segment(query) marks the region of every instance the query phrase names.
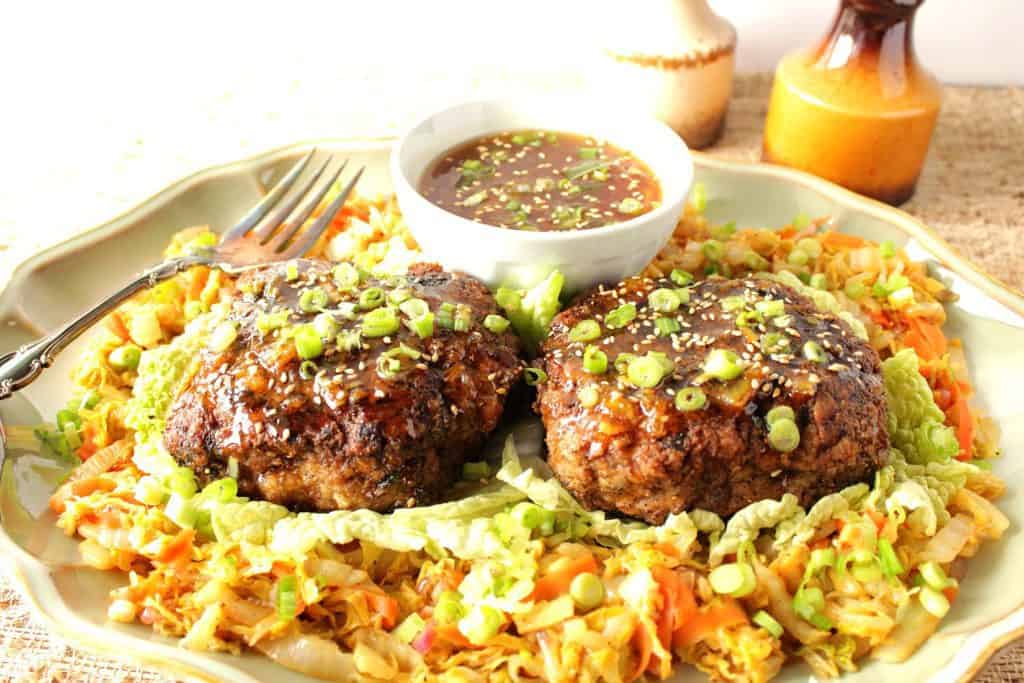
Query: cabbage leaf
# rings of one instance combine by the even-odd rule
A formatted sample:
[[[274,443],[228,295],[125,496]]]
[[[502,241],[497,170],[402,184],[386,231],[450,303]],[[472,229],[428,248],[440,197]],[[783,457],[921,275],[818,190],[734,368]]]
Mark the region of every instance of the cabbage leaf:
[[[935,403],[930,387],[919,371],[919,362],[916,353],[910,349],[905,349],[883,362],[882,367],[888,410],[888,430],[892,446],[900,451],[909,463],[916,464],[947,461],[958,452],[959,446],[953,429],[944,425],[944,415]]]

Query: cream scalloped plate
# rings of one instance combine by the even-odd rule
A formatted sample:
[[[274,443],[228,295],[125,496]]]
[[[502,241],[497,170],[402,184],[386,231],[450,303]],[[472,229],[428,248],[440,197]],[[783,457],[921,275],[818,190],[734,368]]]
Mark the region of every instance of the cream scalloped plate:
[[[938,633],[904,665],[871,663],[843,680],[962,681],[971,678],[998,647],[1024,633],[1024,582],[1019,579],[1024,560],[1024,466],[1024,421],[1019,399],[1024,361],[1024,297],[1005,288],[972,266],[927,228],[905,214],[804,174],[772,166],[731,163],[696,154],[696,179],[707,187],[709,216],[718,221],[735,220],[738,226],[779,226],[801,212],[814,216],[832,215],[837,229],[877,240],[890,239],[905,247],[914,258],[928,261],[935,275],[945,280],[961,298],[949,308],[948,334],[963,339],[981,407],[1000,422],[1005,457],[994,467],[1009,483],[1009,492],[1000,505],[1012,522],[1002,542],[988,545],[971,562],[960,595]],[[119,218],[34,257],[18,268],[0,299],[0,350],[10,349],[61,323],[103,296],[131,274],[156,261],[172,234],[183,227],[206,223],[219,230],[229,226],[308,145],[299,145],[201,172],[179,182]],[[239,657],[191,652],[139,625],[112,624],[105,619],[108,592],[127,578],[85,568],[73,542],[57,529],[45,502],[54,485],[55,465],[33,453],[10,452],[0,490],[0,553],[11,576],[48,627],[75,644],[113,656],[129,657],[166,670],[170,675],[212,681],[310,681],[252,653]],[[69,373],[81,345],[75,345],[60,357],[55,367],[19,396],[0,404],[0,415],[6,424],[31,424],[63,407],[70,393]],[[360,188],[364,192],[390,192],[387,140],[355,142],[321,141],[317,146],[369,167]],[[779,677],[782,682],[808,679],[808,669],[794,664]],[[703,680],[701,674],[688,669],[679,680]]]

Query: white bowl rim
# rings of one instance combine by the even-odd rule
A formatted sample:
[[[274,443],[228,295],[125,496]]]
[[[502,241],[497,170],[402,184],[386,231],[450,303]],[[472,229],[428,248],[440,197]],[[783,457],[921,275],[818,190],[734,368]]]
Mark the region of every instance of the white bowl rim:
[[[665,136],[666,140],[680,148],[679,162],[684,164],[685,191],[681,196],[665,200],[663,183],[659,180],[662,196],[661,203],[650,211],[627,220],[599,227],[561,231],[528,231],[512,230],[470,220],[441,208],[422,195],[417,188],[418,181],[408,178],[402,168],[402,149],[419,128],[430,120],[454,110],[475,105],[513,103],[545,106],[556,102],[580,105],[590,100],[583,97],[536,96],[524,98],[478,98],[458,102],[430,112],[405,129],[393,143],[390,160],[392,183],[404,185],[408,195],[438,220],[450,220],[464,227],[476,229],[482,234],[507,239],[510,232],[525,242],[572,242],[630,230],[667,217],[678,210],[685,201],[692,187],[695,170],[692,152],[679,135],[666,124],[653,117],[617,111],[607,113],[607,115],[635,120],[638,125],[645,125]],[[434,159],[450,147],[437,150]],[[478,136],[469,136],[462,142],[467,142]],[[638,159],[648,164],[646,160],[637,155]]]

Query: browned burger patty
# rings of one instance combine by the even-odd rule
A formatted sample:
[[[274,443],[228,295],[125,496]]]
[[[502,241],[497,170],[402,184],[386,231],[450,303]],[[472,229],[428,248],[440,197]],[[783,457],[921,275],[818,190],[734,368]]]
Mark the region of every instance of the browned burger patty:
[[[543,365],[549,379],[539,387],[537,406],[546,426],[550,465],[563,484],[589,508],[613,510],[659,524],[671,513],[703,508],[727,516],[754,501],[795,494],[803,506],[853,483],[868,480],[883,463],[888,446],[885,399],[878,355],[836,316],[818,311],[810,300],[786,286],[762,278],[706,280],[688,288],[689,301],[673,312],[653,310],[647,299],[658,288],[680,291],[673,281],[632,278],[614,288],[597,288],[556,317],[544,349]],[[650,352],[664,354],[666,376],[654,388],[639,388],[614,366],[621,353],[643,356]],[[783,453],[769,445],[765,415],[775,406],[791,406],[801,436],[798,447]],[[714,349],[728,349],[739,355],[745,367],[740,377],[727,382],[707,377],[701,367]],[[702,409],[682,410],[676,407],[673,396],[684,388],[698,386],[708,399]],[[597,375],[584,370],[582,356],[591,345],[608,355],[608,371]],[[607,315],[622,304],[636,304],[636,317],[624,327],[610,330]],[[570,331],[583,320],[599,323],[600,335],[591,341],[570,341]],[[805,357],[804,344],[817,344],[824,356],[818,361]],[[779,304],[760,304],[768,314],[758,313],[758,302],[783,301],[784,316],[772,317]],[[657,317],[671,319],[662,335],[656,334]],[[627,355],[617,365],[627,368]]]
[[[202,484],[224,476],[237,464],[238,493],[279,503],[295,509],[320,511],[361,508],[380,510],[434,502],[451,485],[466,455],[478,447],[500,419],[508,390],[520,376],[519,342],[510,329],[498,335],[483,327],[484,317],[499,312],[489,291],[477,280],[430,265],[415,265],[407,276],[390,282],[371,280],[346,288],[346,279],[356,272],[346,265],[336,281],[330,263],[303,261],[290,266],[279,264],[250,272],[240,279],[228,320],[237,327],[237,338],[224,351],[204,350],[188,382],[171,407],[164,438],[168,449],[180,463],[193,469]],[[305,361],[297,356],[297,331],[311,330],[322,309],[335,323],[319,319],[323,354]],[[401,326],[385,336],[376,336],[362,327],[367,314],[390,305]],[[433,334],[423,339],[409,327],[408,301],[420,299],[434,317]],[[375,306],[374,294],[383,294],[383,306]]]

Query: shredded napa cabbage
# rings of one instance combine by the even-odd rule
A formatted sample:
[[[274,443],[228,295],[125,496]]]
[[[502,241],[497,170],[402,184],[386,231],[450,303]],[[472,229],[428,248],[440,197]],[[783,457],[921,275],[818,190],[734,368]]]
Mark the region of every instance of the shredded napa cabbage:
[[[528,290],[518,290],[501,287],[496,294],[496,299],[529,351],[535,351],[541,342],[546,338],[551,321],[560,309],[560,297],[565,280],[561,272],[554,270],[543,280]]]
[[[915,464],[947,461],[958,452],[959,446],[953,429],[944,425],[944,415],[936,405],[930,388],[919,370],[919,361],[915,351],[906,348],[884,362],[882,367],[888,407],[888,430],[892,446],[902,452],[908,462]]]

